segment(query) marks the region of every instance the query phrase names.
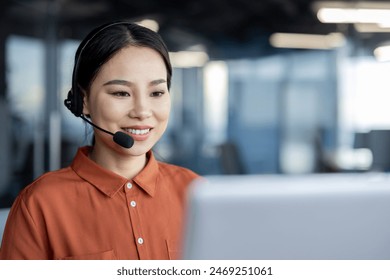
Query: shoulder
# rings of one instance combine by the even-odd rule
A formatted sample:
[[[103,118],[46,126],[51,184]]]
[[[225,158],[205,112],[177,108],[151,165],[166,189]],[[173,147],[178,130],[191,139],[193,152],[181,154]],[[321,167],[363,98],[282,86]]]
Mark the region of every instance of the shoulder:
[[[201,176],[197,174],[191,170],[187,168],[167,163],[162,162],[158,162],[159,166],[160,175],[164,177],[168,177],[172,178],[183,179],[192,180],[197,178]]]
[[[22,190],[19,196],[25,201],[37,199],[41,197],[51,197],[57,193],[58,193],[58,189],[63,189],[64,185],[69,185],[71,182],[76,180],[75,174],[70,167],[66,167],[58,170],[45,173],[36,179]]]
[[[189,186],[191,182],[200,177],[201,176],[187,168],[167,163],[159,162],[159,172],[160,182],[165,182],[163,183],[172,186],[174,186],[179,189],[185,188],[184,189]]]
[[[176,195],[182,199],[186,195],[188,188],[194,180],[201,177],[199,175],[189,169],[179,166],[167,163],[159,162],[159,169],[158,167],[159,172],[158,181],[159,185],[163,187],[163,189],[169,189],[171,190],[170,194]]]

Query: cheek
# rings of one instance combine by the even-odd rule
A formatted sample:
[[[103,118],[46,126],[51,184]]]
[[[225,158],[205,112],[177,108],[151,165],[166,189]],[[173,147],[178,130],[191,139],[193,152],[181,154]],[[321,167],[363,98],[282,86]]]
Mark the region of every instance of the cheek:
[[[156,114],[158,119],[163,122],[167,122],[168,121],[171,109],[171,103],[170,99],[159,106],[159,107]]]
[[[116,120],[119,116],[118,112],[121,112],[121,106],[118,106],[118,104],[115,104],[108,99],[100,98],[101,99],[96,99],[93,107],[94,109],[94,116],[102,121],[107,121]]]

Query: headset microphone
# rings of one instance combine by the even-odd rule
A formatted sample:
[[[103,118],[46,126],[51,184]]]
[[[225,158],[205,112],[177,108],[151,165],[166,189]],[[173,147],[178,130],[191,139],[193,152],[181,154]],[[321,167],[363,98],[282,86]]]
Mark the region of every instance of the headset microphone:
[[[132,137],[125,133],[120,131],[116,132],[115,134],[104,129],[96,125],[90,121],[82,115],[79,117],[81,118],[88,123],[94,127],[104,132],[113,136],[113,141],[117,144],[125,148],[130,148],[132,147],[134,143],[134,139]]]

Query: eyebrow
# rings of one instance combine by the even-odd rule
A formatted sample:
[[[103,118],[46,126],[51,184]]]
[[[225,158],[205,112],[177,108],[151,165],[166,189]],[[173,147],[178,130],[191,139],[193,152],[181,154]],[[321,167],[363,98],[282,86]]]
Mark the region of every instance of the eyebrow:
[[[132,86],[134,83],[130,81],[125,80],[115,79],[116,80],[111,80],[105,83],[104,82],[104,86],[109,85],[119,85]],[[164,79],[156,79],[158,80],[154,80],[149,83],[152,86],[158,85],[162,83],[166,83],[166,80]]]

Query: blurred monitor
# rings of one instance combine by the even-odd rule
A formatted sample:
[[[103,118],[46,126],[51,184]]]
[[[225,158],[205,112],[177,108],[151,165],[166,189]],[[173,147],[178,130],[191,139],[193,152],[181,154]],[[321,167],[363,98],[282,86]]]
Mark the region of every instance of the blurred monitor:
[[[364,148],[368,148],[369,142],[369,132],[355,132],[354,135],[353,148],[356,149]]]
[[[372,170],[381,171],[390,171],[390,130],[370,130],[368,137],[368,148],[372,151],[373,160],[371,168]]]
[[[373,174],[324,174],[299,176],[295,175],[245,175],[213,176],[195,181],[190,190],[188,213],[184,244],[183,259],[242,259],[299,260],[390,259],[390,177],[384,173]]]

